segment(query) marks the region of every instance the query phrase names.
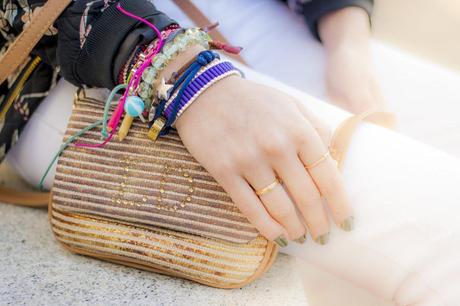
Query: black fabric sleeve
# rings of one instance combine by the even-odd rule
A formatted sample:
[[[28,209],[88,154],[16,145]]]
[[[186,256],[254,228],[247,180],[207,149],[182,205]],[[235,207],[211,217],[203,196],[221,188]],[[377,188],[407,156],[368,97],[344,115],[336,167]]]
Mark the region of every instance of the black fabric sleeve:
[[[311,0],[309,1],[302,1],[301,7],[300,9],[304,16],[309,28],[314,36],[319,40],[320,39],[317,26],[320,18],[327,14],[332,12],[343,8],[352,6],[359,7],[363,9],[371,16],[372,11],[374,2],[373,0]]]
[[[115,84],[119,71],[133,49],[140,43],[152,41],[156,36],[154,32],[143,24],[119,12],[115,7],[119,3],[127,10],[148,20],[161,30],[175,22],[164,14],[158,11],[149,0],[74,0],[65,10],[53,25],[49,28],[31,53],[31,59],[25,67],[29,67],[34,59],[40,56],[40,63],[20,88],[17,81],[9,82],[8,80],[0,84],[0,111],[6,106],[4,102],[19,88],[19,93],[13,102],[13,106],[8,108],[5,118],[0,124],[0,163],[9,150],[16,142],[24,127],[35,110],[57,82],[59,73],[76,86],[88,85],[86,86],[112,88]],[[40,10],[47,0],[1,0],[0,5],[0,31],[0,55],[5,52],[9,45],[23,30]],[[24,72],[18,72],[9,79],[13,79]]]
[[[176,22],[158,10],[151,2],[146,0],[131,0],[109,1],[99,1],[77,0],[60,16],[56,23],[58,31],[57,59],[61,69],[61,73],[64,78],[76,86],[85,85],[95,87],[113,88],[116,84],[116,78],[122,65],[136,45],[140,42],[153,40],[157,36],[152,30],[142,23],[121,13],[116,7],[117,3],[121,4],[124,9],[149,21],[160,30]]]

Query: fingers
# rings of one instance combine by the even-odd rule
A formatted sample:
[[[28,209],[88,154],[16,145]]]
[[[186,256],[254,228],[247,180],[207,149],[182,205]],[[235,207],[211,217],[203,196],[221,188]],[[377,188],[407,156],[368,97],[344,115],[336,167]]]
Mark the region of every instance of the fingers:
[[[269,214],[284,228],[290,240],[301,239],[306,234],[306,230],[298,215],[294,204],[281,184],[279,184],[273,171],[268,165],[259,165],[252,171],[245,174],[245,178],[256,191],[262,191],[263,194],[259,194],[259,197]]]
[[[324,244],[328,242],[330,226],[327,214],[322,202],[321,196],[315,184],[307,171],[305,170],[304,166],[297,156],[296,152],[292,152],[291,157],[283,161],[279,160],[275,166],[275,168],[284,183],[302,215],[307,225],[312,237],[317,243]]]
[[[283,227],[275,220],[272,217],[267,211],[249,184],[241,177],[235,176],[232,180],[226,180],[222,185],[239,209],[247,218],[251,224],[253,224],[260,233],[269,240],[277,242],[281,246],[287,245],[287,241],[286,239],[287,233]]]
[[[328,154],[328,148],[325,147],[321,140],[312,127],[307,125],[306,133],[308,141],[303,142],[300,149],[299,156],[317,187],[320,193],[326,200],[334,221],[338,226],[347,231],[353,229],[353,223],[352,210],[339,172],[335,162]]]

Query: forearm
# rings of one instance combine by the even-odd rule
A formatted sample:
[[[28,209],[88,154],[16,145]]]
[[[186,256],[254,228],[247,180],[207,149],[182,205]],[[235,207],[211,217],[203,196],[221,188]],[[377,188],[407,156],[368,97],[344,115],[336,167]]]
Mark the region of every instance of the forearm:
[[[352,6],[332,12],[322,17],[318,23],[318,32],[325,49],[327,65],[326,68],[326,81],[328,96],[331,102],[335,103],[341,107],[355,113],[359,113],[372,108],[384,108],[383,96],[374,74],[370,46],[370,39],[371,35],[369,17],[368,12],[359,7]]]
[[[328,14],[320,19],[318,25],[318,32],[322,42],[327,51],[330,52],[344,47],[354,49],[365,49],[369,47],[370,33],[370,25],[368,13],[362,9],[357,7],[349,7]]]

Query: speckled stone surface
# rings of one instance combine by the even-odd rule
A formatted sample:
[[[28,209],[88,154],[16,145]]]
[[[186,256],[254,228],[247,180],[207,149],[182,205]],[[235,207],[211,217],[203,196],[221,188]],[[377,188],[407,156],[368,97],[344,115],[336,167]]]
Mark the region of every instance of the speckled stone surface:
[[[169,305],[303,305],[307,305],[305,294],[300,274],[296,271],[294,259],[283,255],[279,255],[272,269],[261,278],[243,289],[227,290],[211,288],[188,281],[143,271],[73,254],[62,248],[54,238],[49,226],[46,210],[19,207],[0,203],[0,305]]]

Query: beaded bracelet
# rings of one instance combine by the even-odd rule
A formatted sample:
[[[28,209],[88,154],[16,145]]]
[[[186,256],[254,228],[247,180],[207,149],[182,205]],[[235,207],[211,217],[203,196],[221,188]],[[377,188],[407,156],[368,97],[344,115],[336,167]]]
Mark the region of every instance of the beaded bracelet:
[[[137,61],[140,54],[144,51],[144,47],[142,46],[137,46],[133,52],[128,59],[126,63],[122,68],[120,74],[119,73],[118,83],[121,84],[127,83],[126,82],[128,76],[128,72],[131,71]]]
[[[129,78],[128,77],[134,69],[138,68],[141,61],[145,59],[155,48],[159,40],[155,38],[151,43],[144,45],[138,45],[131,54],[125,64],[120,71],[118,80],[119,84],[127,83]],[[175,33],[179,31],[180,28],[178,24],[172,24],[161,31],[161,38],[165,41]]]
[[[142,78],[138,88],[137,93],[144,101],[151,101],[155,96],[159,81],[159,77],[162,71],[176,56],[185,51],[191,46],[196,44],[200,45],[206,49],[209,49],[209,42],[211,39],[207,33],[197,28],[191,28],[178,35],[170,42],[165,44],[160,54],[157,55],[152,62],[151,66],[146,69],[142,75]]]
[[[122,83],[128,83],[132,75],[141,65],[149,56],[157,46],[159,41],[160,40],[156,39],[149,44],[142,46],[138,47],[130,61],[128,61],[124,68],[124,72],[123,76]],[[182,30],[176,27],[172,27],[167,29],[166,29],[161,32],[162,40],[166,41],[172,37],[176,37],[174,36]]]

